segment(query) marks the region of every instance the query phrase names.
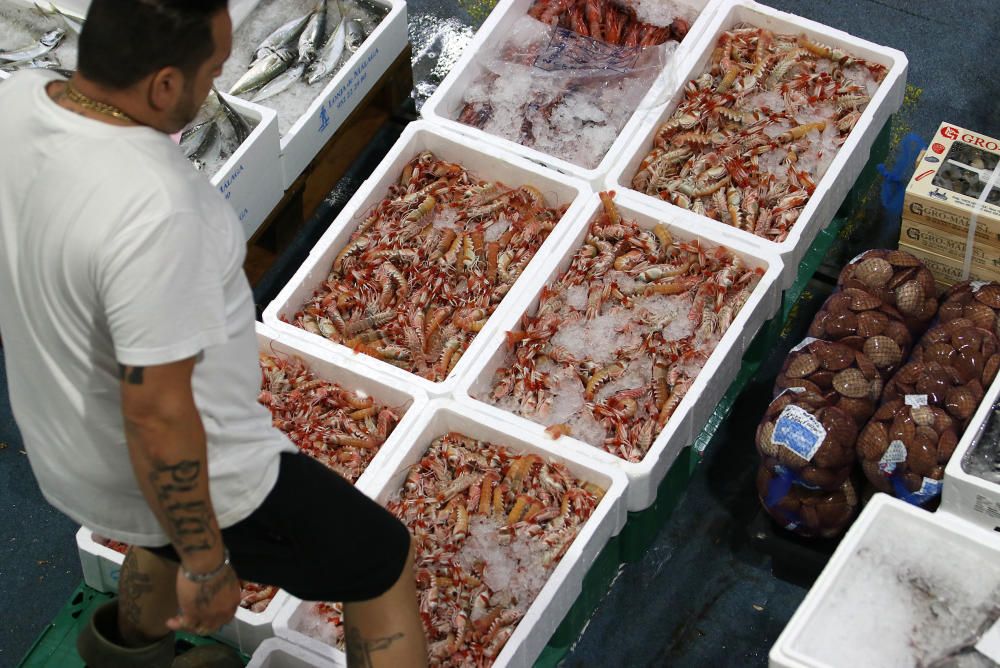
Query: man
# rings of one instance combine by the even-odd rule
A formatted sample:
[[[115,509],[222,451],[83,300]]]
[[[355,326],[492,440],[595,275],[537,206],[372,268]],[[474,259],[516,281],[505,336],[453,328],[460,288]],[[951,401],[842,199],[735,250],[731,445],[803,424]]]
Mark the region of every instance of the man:
[[[192,120],[231,52],[231,25],[225,0],[93,0],[79,44],[78,72],[67,82],[41,71],[20,72],[0,86],[0,147],[0,309],[11,402],[34,473],[47,500],[76,521],[133,546],[122,565],[118,604],[99,609],[77,644],[89,666],[169,666],[173,660],[172,629],[208,634],[232,619],[239,601],[239,578],[280,586],[304,599],[344,601],[348,660],[355,665],[422,665],[426,647],[417,608],[409,536],[403,525],[340,478],[301,453],[270,424],[270,414],[255,401],[259,385],[252,296],[242,266],[245,250],[241,229],[230,207],[167,138]]]

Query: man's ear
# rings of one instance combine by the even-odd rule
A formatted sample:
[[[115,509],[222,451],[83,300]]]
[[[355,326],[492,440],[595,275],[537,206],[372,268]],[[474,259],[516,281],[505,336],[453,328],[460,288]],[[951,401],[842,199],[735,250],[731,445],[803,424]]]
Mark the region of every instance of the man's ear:
[[[157,112],[163,112],[174,108],[183,95],[185,80],[184,74],[179,68],[171,66],[162,68],[153,74],[149,79],[148,98],[149,105]]]

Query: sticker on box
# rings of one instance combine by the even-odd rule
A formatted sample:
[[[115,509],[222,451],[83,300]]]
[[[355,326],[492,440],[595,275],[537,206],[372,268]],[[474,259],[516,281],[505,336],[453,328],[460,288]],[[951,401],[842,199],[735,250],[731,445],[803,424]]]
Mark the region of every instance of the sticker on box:
[[[789,405],[784,409],[776,422],[772,440],[774,444],[785,447],[807,461],[811,461],[813,457],[819,449],[826,437],[826,431],[822,424],[812,415],[800,407]]]

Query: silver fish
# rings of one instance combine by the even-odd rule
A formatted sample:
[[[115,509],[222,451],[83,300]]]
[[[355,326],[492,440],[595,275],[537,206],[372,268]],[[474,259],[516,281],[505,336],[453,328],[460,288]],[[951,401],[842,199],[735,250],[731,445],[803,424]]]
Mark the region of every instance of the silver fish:
[[[302,77],[306,67],[305,63],[299,62],[294,65],[259,89],[251,99],[252,102],[259,102],[278,94],[282,92]]]
[[[36,43],[30,46],[15,50],[9,51],[0,51],[0,61],[17,62],[25,60],[31,60],[50,51],[60,44],[67,32],[64,29],[59,28],[44,33]]]
[[[244,118],[223,98],[219,91],[213,88],[224,114],[235,134],[237,146],[241,145],[247,138],[251,132],[251,128]]]
[[[309,64],[315,60],[318,54],[318,50],[326,31],[327,9],[326,0],[320,0],[305,27],[298,41],[299,63]]]
[[[346,32],[346,48],[353,53],[362,45],[366,37],[363,25],[358,19],[351,19],[347,21]]]
[[[212,144],[219,133],[218,117],[214,116],[212,118],[190,128],[183,133],[181,137],[180,145],[186,157],[190,160],[200,159]]]
[[[47,69],[58,73],[63,76],[68,77],[72,76],[73,71],[62,67],[61,62],[58,57],[51,53],[47,53],[40,56],[29,61],[23,61],[13,62],[0,66],[0,70],[7,72],[12,72],[24,69]]]
[[[290,49],[296,42],[310,20],[312,12],[301,17],[293,19],[272,32],[255,50],[253,59],[249,67],[251,68],[260,60],[282,49]]]
[[[261,59],[238,80],[228,92],[232,95],[240,95],[260,88],[287,70],[295,59],[295,51],[282,48]]]
[[[332,74],[344,51],[346,42],[346,20],[341,20],[333,35],[328,39],[318,57],[310,66],[306,74],[306,82],[311,85]]]

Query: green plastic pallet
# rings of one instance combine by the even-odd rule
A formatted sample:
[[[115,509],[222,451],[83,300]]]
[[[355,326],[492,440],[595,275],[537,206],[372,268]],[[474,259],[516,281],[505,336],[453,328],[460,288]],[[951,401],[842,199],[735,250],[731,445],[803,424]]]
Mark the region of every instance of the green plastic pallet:
[[[39,636],[18,665],[21,668],[85,668],[85,664],[78,654],[76,648],[76,639],[81,629],[87,622],[96,607],[113,598],[112,594],[99,592],[81,583],[64,606]],[[215,640],[192,635],[183,632],[177,634],[176,646],[178,653],[197,645],[216,644]],[[249,660],[247,656],[242,656],[244,664]]]

